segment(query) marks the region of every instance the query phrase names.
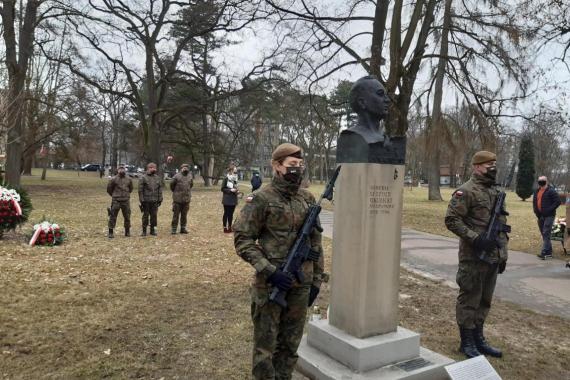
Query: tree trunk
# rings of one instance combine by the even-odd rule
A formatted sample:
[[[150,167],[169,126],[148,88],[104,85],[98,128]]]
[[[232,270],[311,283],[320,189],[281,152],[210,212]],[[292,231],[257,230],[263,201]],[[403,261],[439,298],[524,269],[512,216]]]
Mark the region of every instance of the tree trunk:
[[[445,73],[445,68],[447,63],[449,30],[451,25],[451,10],[452,0],[446,0],[444,13],[440,52],[440,56],[436,73],[432,119],[428,135],[428,140],[429,180],[428,200],[442,200],[440,189],[440,145],[436,140],[442,135],[443,123],[443,119],[441,107],[443,94],[443,84]]]
[[[1,17],[4,30],[3,34],[6,52],[5,62],[8,73],[8,97],[9,101],[5,118],[8,130],[6,148],[6,172],[5,181],[14,186],[19,186],[20,182],[24,132],[23,123],[23,115],[25,80],[27,73],[29,61],[33,51],[34,36],[36,24],[37,13],[41,0],[28,0],[19,33],[15,31],[16,0],[5,0],[1,9]],[[19,38],[19,45],[16,41],[17,33]]]
[[[22,175],[27,176],[31,176],[32,172],[32,169],[34,161],[34,157],[33,153],[31,154],[29,153],[24,155],[22,174]]]

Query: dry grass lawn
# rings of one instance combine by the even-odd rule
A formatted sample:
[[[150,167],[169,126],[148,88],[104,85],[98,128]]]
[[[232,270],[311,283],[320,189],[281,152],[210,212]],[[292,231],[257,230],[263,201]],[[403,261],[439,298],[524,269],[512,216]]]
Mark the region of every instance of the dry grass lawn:
[[[0,246],[0,379],[247,379],[250,366],[251,338],[248,285],[253,270],[234,254],[231,236],[221,233],[220,191],[198,186],[194,192],[189,221],[190,235],[169,235],[170,195],[168,191],[159,213],[159,236],[123,238],[121,216],[115,240],[105,238],[107,220],[106,207],[110,202],[105,192],[106,181],[86,173],[49,172],[47,181],[41,182],[38,176],[24,179],[35,207],[30,223],[20,231],[8,233]],[[503,302],[495,302],[489,319],[488,338],[506,351],[505,359],[491,361],[504,379],[565,379],[570,373],[570,320],[540,315]],[[454,314],[455,291],[441,284],[401,271],[401,324],[422,334],[422,345],[441,353],[458,359]],[[25,245],[25,234],[43,214],[68,228],[69,240],[63,246],[51,248],[31,248]],[[415,202],[426,216],[414,220],[427,223],[433,203],[420,201],[419,197]],[[139,234],[140,214],[133,199],[133,233]],[[319,302],[326,310],[329,294],[326,284]],[[331,240],[325,239],[326,261],[330,267]]]

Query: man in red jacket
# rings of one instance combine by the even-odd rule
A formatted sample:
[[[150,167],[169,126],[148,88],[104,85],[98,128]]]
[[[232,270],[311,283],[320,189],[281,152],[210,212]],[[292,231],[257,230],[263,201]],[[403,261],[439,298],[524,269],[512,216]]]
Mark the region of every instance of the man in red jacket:
[[[543,260],[552,256],[552,245],[550,239],[552,228],[556,214],[556,209],[561,205],[560,197],[553,187],[548,185],[548,181],[546,176],[540,176],[538,179],[538,189],[534,192],[533,199],[533,209],[538,221],[538,225],[543,241],[541,253],[536,256]]]

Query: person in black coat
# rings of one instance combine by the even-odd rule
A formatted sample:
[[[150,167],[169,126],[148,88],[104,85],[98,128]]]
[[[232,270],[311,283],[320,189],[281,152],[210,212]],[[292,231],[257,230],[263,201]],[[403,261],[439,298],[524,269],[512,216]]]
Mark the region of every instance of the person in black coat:
[[[226,176],[222,182],[221,191],[223,192],[222,203],[224,208],[223,219],[223,225],[224,233],[229,233],[233,232],[232,228],[233,216],[236,207],[238,203],[238,185],[237,168],[233,165],[228,168]]]
[[[258,189],[262,186],[262,180],[260,175],[259,172],[255,171],[252,176],[251,183],[252,188],[252,192],[257,190]]]
[[[538,179],[538,188],[533,195],[533,209],[538,221],[538,225],[543,241],[541,253],[537,255],[540,259],[544,260],[549,257],[552,257],[552,246],[550,238],[552,228],[556,214],[556,209],[561,205],[560,197],[553,187],[548,185],[548,181],[546,176],[540,176]]]

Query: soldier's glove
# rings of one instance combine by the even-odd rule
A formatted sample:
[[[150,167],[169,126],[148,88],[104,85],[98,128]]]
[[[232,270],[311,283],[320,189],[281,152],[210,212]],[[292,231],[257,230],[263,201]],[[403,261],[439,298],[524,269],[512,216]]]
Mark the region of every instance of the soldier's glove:
[[[312,306],[312,305],[316,299],[320,291],[320,288],[314,285],[311,285],[309,296],[308,305],[309,307]]]
[[[495,241],[490,239],[485,238],[483,235],[479,235],[473,242],[474,247],[480,250],[487,251],[491,251],[497,248],[497,245]]]
[[[162,201],[158,201],[160,202],[157,202],[157,206],[160,207],[162,203]]]
[[[498,273],[501,274],[505,271],[506,267],[506,265],[507,261],[503,261],[498,264]]]
[[[310,261],[317,262],[319,261],[320,253],[321,252],[310,249],[308,254],[307,256],[307,260]]]
[[[288,275],[278,269],[273,274],[268,277],[268,281],[277,288],[282,291],[287,291],[292,287],[293,283],[293,279]]]

